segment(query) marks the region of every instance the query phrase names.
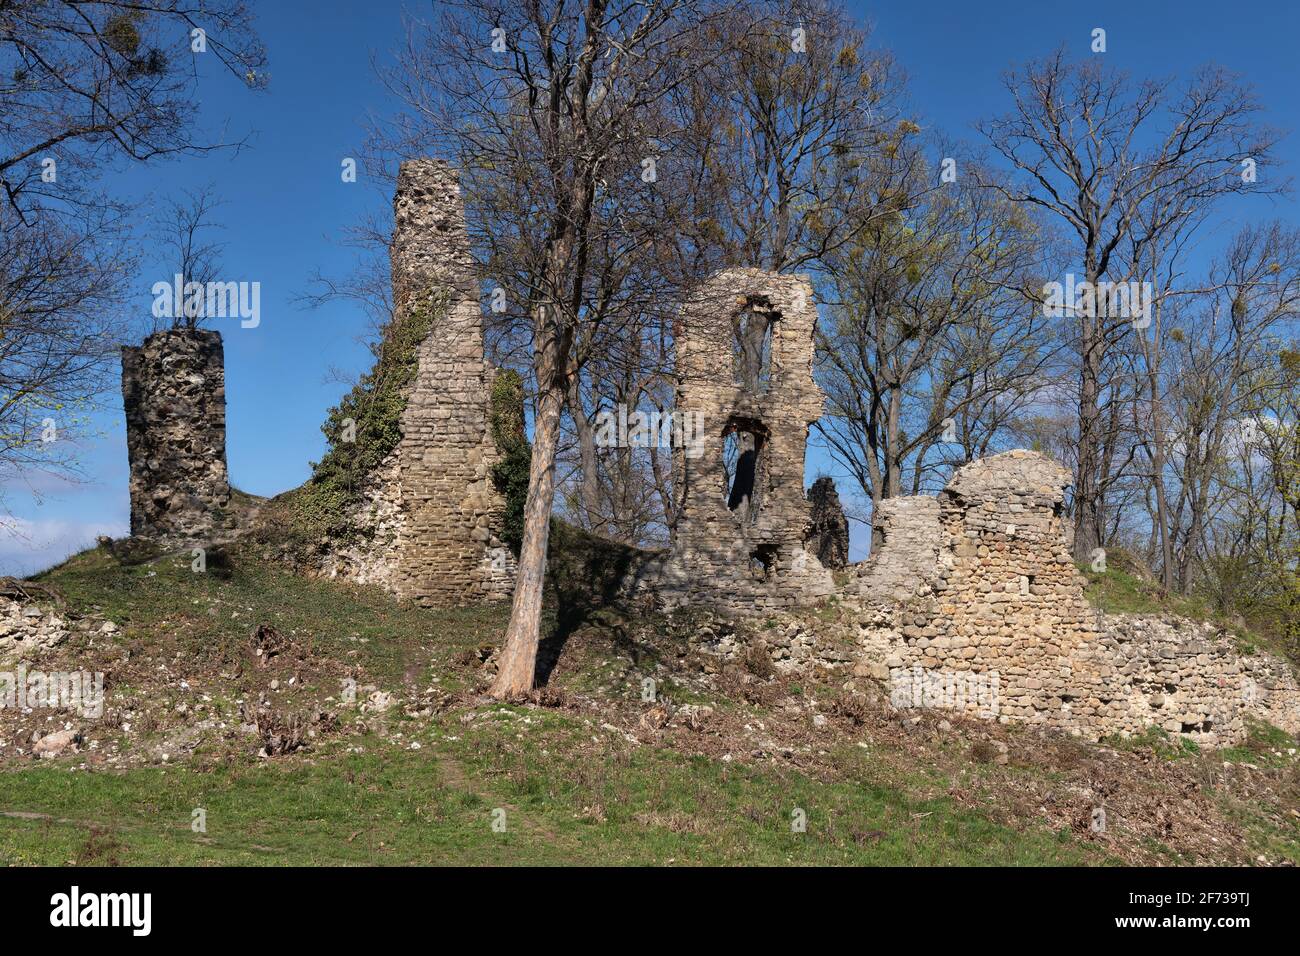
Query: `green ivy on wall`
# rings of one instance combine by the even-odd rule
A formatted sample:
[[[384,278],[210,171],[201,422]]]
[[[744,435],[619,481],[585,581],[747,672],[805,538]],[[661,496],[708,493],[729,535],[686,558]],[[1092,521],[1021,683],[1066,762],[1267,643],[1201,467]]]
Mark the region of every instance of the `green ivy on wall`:
[[[401,438],[401,421],[419,365],[419,345],[426,339],[436,321],[446,313],[446,294],[427,292],[399,319],[395,317],[383,329],[374,366],[330,412],[322,428],[331,446],[319,463],[314,463],[312,477],[295,493],[294,518],[299,531],[314,539],[326,534],[349,537],[356,533],[347,518],[360,501],[365,480],[393,452]]]
[[[491,423],[492,435],[501,458],[492,468],[492,478],[497,491],[503,495],[505,502],[501,537],[517,556],[523,538],[524,508],[527,494],[531,461],[531,448],[526,438],[522,378],[516,371],[506,369],[499,372],[494,379],[491,396]]]

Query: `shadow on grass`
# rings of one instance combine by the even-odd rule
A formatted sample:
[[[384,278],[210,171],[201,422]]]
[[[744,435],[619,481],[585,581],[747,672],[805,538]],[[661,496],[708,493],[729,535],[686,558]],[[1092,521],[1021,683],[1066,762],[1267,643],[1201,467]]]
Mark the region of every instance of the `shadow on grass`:
[[[625,624],[626,619],[639,613],[636,599],[628,593],[628,582],[659,554],[608,540],[555,519],[552,523],[548,556],[546,628],[539,644],[537,675],[538,687],[546,685],[568,642],[574,634],[587,627],[598,627],[608,633],[615,647],[637,662],[655,653],[652,649],[633,640]]]

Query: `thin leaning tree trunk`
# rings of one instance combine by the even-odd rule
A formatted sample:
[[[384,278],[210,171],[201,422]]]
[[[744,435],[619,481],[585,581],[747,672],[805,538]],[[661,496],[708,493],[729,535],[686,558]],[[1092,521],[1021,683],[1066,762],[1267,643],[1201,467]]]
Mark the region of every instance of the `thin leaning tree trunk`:
[[[556,451],[564,396],[560,388],[553,384],[539,396],[530,474],[530,489],[525,505],[524,532],[517,572],[511,617],[496,679],[490,690],[491,696],[500,699],[519,697],[531,692],[534,685],[551,514],[555,490],[554,485]]]

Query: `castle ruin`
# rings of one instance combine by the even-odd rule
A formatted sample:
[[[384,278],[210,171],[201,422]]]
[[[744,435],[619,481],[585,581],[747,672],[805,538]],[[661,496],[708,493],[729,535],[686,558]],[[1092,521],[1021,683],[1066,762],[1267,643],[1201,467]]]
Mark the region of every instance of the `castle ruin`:
[[[400,441],[363,488],[364,506],[352,519],[366,534],[362,542],[338,547],[327,561],[328,572],[364,583],[374,583],[425,606],[458,606],[507,597],[513,590],[514,557],[498,536],[503,503],[491,480],[491,468],[500,459],[490,428],[490,400],[493,371],[484,356],[483,319],[475,282],[457,172],[446,161],[423,159],[401,163],[394,202],[395,226],[390,251],[395,322],[407,320],[415,309],[430,308],[434,313],[431,329],[418,348],[418,372],[406,395]]]
[[[1063,506],[1071,475],[1048,457],[1021,449],[972,462],[957,470],[940,495],[886,499],[876,507],[872,556],[847,568],[848,526],[832,482],[822,478],[804,495],[804,464],[809,427],[822,415],[825,398],[812,376],[816,309],[808,277],[729,268],[702,284],[682,307],[677,328],[677,413],[696,415],[705,425],[697,440],[675,447],[674,488],[680,507],[669,551],[638,553],[623,587],[650,595],[663,607],[702,606],[739,618],[778,614],[837,597],[853,622],[847,642],[804,633],[796,626],[783,663],[815,660],[881,681],[899,707],[933,706],[987,719],[1033,724],[1093,739],[1157,728],[1213,746],[1240,741],[1251,715],[1300,733],[1300,687],[1289,663],[1263,654],[1242,654],[1215,625],[1105,615],[1088,605]],[[493,482],[492,386],[457,174],[442,160],[403,162],[398,178],[391,254],[396,323],[426,309],[432,324],[416,348],[415,377],[405,389],[398,444],[365,479],[351,523],[363,533],[326,548],[324,572],[386,589],[425,606],[467,605],[507,597],[513,589],[514,558],[500,537],[504,503]],[[128,425],[133,533],[168,540],[200,540],[233,526],[225,457],[225,410],[221,339],[216,332],[171,329],[123,351],[123,393]],[[839,588],[831,571],[844,568]]]
[[[859,568],[853,591],[863,610],[859,617],[866,672],[882,681],[902,706],[939,706],[986,718],[1043,725],[1093,739],[1111,734],[1140,733],[1152,726],[1213,746],[1242,739],[1247,714],[1263,717],[1292,732],[1300,731],[1300,692],[1293,672],[1283,661],[1263,655],[1243,656],[1213,625],[1181,628],[1165,622],[1109,617],[1091,608],[1083,594],[1086,581],[1071,557],[1071,528],[1062,508],[1070,473],[1042,454],[1018,450],[971,462],[958,470],[938,497],[899,498],[882,503],[883,542]]]
[[[196,329],[172,329],[153,333],[140,346],[122,348],[122,385],[130,474],[130,526],[132,535],[172,543],[202,541],[233,529],[225,445],[225,378],[222,340],[219,332]]]
[[[701,414],[705,427],[700,442],[677,450],[675,471],[680,507],[675,539],[658,588],[667,605],[704,604],[747,615],[810,603],[833,592],[832,575],[806,547],[811,511],[802,486],[808,427],[822,415],[825,397],[812,378],[813,334],[817,313],[808,277],[773,274],[754,269],[729,269],[705,282],[682,308],[677,330],[678,412]]]

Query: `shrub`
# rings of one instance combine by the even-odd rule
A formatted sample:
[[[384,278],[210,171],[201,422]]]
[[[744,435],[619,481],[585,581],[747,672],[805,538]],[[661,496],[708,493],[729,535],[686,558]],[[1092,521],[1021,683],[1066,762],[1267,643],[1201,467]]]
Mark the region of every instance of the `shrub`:
[[[501,536],[515,554],[519,554],[523,536],[524,514],[531,464],[531,449],[525,434],[523,391],[522,377],[516,372],[508,369],[499,371],[494,380],[491,395],[491,427],[493,439],[502,458],[492,467],[492,481],[505,500]]]
[[[297,533],[314,541],[325,535],[349,537],[357,532],[348,520],[351,511],[359,504],[365,481],[395,449],[402,436],[401,419],[407,404],[409,389],[418,371],[418,350],[434,324],[446,311],[446,295],[428,292],[400,318],[394,317],[384,328],[377,347],[374,367],[329,412],[322,429],[331,446],[319,463],[314,463],[312,478],[293,494],[291,521]],[[349,425],[353,431],[352,440],[347,440]]]

